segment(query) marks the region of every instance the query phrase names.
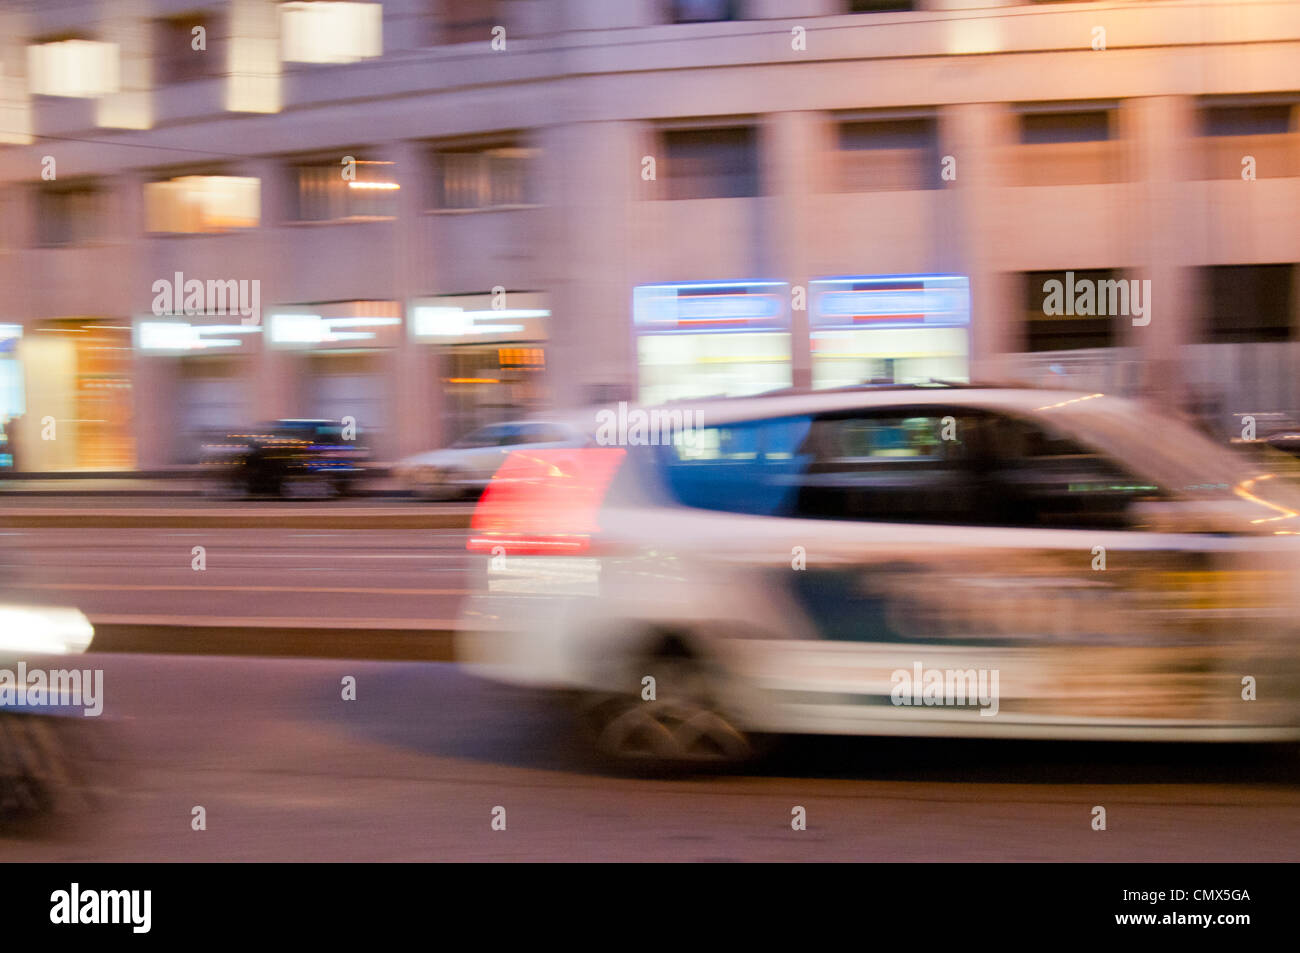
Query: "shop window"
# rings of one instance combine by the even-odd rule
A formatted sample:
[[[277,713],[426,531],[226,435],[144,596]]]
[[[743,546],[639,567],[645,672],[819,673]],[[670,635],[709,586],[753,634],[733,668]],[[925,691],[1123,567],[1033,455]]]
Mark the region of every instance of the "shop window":
[[[303,162],[294,166],[296,188],[291,216],[294,221],[311,222],[385,219],[395,217],[397,209],[397,192],[400,188],[393,162],[365,159],[354,155],[355,164],[345,164],[337,157],[316,161]]]
[[[757,135],[752,125],[726,127],[671,129],[662,131],[664,166],[659,169],[659,177],[665,181],[667,198],[674,199],[749,197],[759,195]]]
[[[1032,352],[1114,347],[1118,339],[1117,320],[1131,320],[1131,314],[1116,315],[1117,311],[1133,311],[1133,302],[1122,295],[1119,283],[1124,276],[1118,271],[1106,269],[1027,272],[1024,277],[1026,312],[1024,348]],[[1085,288],[1091,289],[1091,299],[1085,296]],[[1128,308],[1122,305],[1128,299]]]
[[[841,122],[838,126],[837,170],[840,190],[854,192],[941,188],[937,122],[934,116],[915,117]]]
[[[219,175],[186,175],[145,184],[145,210],[147,231],[155,233],[203,233],[255,227],[260,223],[260,180],[256,178]]]
[[[465,210],[524,206],[537,204],[536,177],[536,163],[539,150],[525,146],[513,140],[484,144],[439,148],[433,152],[434,176],[432,207],[442,210]]]
[[[1290,340],[1294,308],[1294,264],[1267,264],[1236,266],[1213,266],[1204,270],[1204,283],[1209,310],[1207,331],[1209,343],[1277,342]]]

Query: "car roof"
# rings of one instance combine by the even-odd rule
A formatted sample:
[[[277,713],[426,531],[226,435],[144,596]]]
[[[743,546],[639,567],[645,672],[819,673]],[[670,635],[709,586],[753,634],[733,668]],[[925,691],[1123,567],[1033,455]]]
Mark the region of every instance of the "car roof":
[[[692,411],[698,426],[780,417],[833,413],[878,407],[943,405],[980,407],[1027,414],[1069,406],[1083,412],[1087,404],[1093,404],[1098,411],[1133,407],[1129,400],[1093,392],[998,386],[933,386],[857,387],[821,390],[781,391],[745,397],[708,398],[700,400],[683,400],[655,405],[626,402],[628,410]],[[617,411],[617,405],[602,404],[574,412],[564,418],[573,426],[587,432],[594,432],[599,422],[596,415],[602,411]]]

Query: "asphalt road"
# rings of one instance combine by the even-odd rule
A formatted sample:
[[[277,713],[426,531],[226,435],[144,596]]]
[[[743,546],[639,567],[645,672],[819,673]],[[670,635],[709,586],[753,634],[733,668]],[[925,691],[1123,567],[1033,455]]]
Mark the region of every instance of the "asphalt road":
[[[105,670],[105,715],[76,722],[94,805],[70,803],[46,825],[0,831],[0,854],[7,860],[1091,860],[1294,861],[1300,839],[1300,757],[1294,749],[788,738],[766,761],[729,776],[662,780],[611,775],[594,767],[562,711],[536,697],[478,681],[445,663],[93,653],[82,664]],[[451,620],[472,578],[460,528],[382,529],[253,525],[202,528],[133,526],[130,510],[174,507],[176,500],[33,500],[23,508],[80,506],[122,526],[0,526],[0,597],[79,606],[106,631],[108,619],[146,618],[163,645],[193,651],[195,624],[222,621],[259,651],[257,623],[303,623],[308,646],[319,646],[328,626],[344,640],[343,651],[379,657],[356,633],[366,624],[379,628]],[[389,503],[341,501],[339,512],[364,513]],[[342,678],[357,678],[357,700],[341,699]],[[807,810],[807,830],[791,830],[791,810]],[[1107,831],[1092,830],[1094,806],[1107,810]],[[193,807],[206,810],[207,830],[191,830]],[[205,547],[206,569],[191,568],[195,545]],[[491,829],[495,807],[506,809],[506,830]],[[285,505],[267,504],[255,512],[273,518]]]
[[[16,526],[0,517],[0,597],[77,606],[95,622],[106,619],[148,619],[156,623],[180,625],[215,619],[261,619],[270,621],[431,625],[453,619],[468,583],[464,530],[455,528],[386,529],[258,526],[191,528],[184,527]],[[267,504],[256,511],[268,516],[296,509],[293,505]],[[343,502],[343,511],[369,513],[371,504]],[[122,509],[111,500],[94,509],[100,514]],[[411,503],[406,509],[413,517],[433,510]],[[195,547],[202,547],[202,568],[196,568]],[[38,512],[49,507],[26,506],[23,512]]]
[[[762,764],[732,776],[660,780],[609,775],[591,768],[562,711],[534,697],[477,681],[448,664],[89,655],[86,663],[104,668],[105,713],[97,722],[84,767],[96,786],[96,807],[62,814],[47,826],[0,834],[0,854],[7,860],[469,860],[1294,861],[1300,837],[1300,791],[1294,753],[1274,749],[792,739]],[[343,701],[340,685],[347,674],[356,678],[356,701]],[[1108,830],[1092,830],[1092,809],[1106,807]],[[206,810],[206,831],[190,829],[195,805]],[[807,811],[807,830],[790,828],[795,806]],[[505,808],[506,830],[492,830],[493,809]]]

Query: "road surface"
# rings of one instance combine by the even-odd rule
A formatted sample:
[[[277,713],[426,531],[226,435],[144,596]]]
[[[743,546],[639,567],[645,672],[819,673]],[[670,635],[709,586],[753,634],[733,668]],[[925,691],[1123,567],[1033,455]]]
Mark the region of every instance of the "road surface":
[[[1300,843],[1300,791],[1293,752],[1253,749],[859,740],[791,740],[765,763],[735,776],[662,780],[607,775],[591,769],[561,712],[532,697],[479,682],[449,664],[90,655],[87,662],[104,668],[106,707],[89,765],[102,806],[85,816],[61,816],[55,827],[0,838],[5,860],[434,860],[1289,861]],[[791,830],[792,809],[806,808],[807,830]],[[1107,810],[1107,831],[1092,830],[1093,807]],[[343,677],[356,678],[356,701],[342,700]],[[196,805],[206,812],[206,831],[190,829]],[[492,830],[493,810],[505,808],[506,830]]]

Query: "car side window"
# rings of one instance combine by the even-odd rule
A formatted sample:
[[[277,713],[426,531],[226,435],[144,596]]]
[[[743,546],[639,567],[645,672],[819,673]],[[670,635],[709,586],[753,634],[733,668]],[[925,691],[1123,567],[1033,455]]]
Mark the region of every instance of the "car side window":
[[[1140,529],[1133,515],[1133,503],[1169,498],[1165,491],[1149,480],[1138,476],[1112,457],[1052,429],[1050,425],[1020,417],[990,413],[981,422],[980,451],[971,457],[975,495],[990,525],[1069,529]]]
[[[981,521],[970,496],[970,474],[966,464],[971,450],[964,437],[971,432],[973,419],[967,410],[936,407],[900,407],[825,416],[814,421],[801,449],[811,458],[800,479],[794,515],[805,518],[948,524],[965,524]]]

